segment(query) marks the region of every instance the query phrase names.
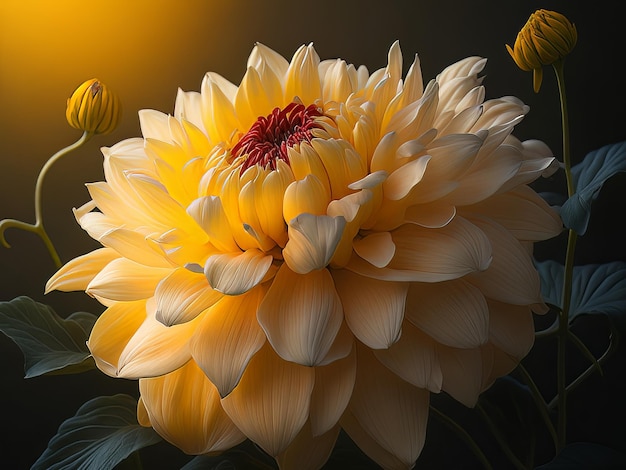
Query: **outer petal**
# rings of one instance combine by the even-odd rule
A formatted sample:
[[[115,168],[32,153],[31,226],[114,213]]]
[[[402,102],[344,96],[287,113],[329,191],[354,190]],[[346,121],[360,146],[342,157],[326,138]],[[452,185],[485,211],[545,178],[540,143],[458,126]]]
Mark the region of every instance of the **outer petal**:
[[[262,346],[265,342],[265,336],[256,319],[256,312],[264,294],[264,289],[260,286],[240,296],[226,296],[204,314],[202,319],[198,325],[190,345],[192,356],[209,378],[216,386],[222,397],[227,396],[238,383],[250,359]]]
[[[218,391],[194,362],[190,360],[186,365],[164,376],[148,379],[141,379],[138,384],[142,400],[152,427],[165,439],[187,453],[193,455],[226,450],[245,440],[245,435],[236,427],[222,408]]]
[[[67,291],[85,290],[94,277],[108,264],[119,256],[115,251],[109,248],[100,248],[84,255],[77,257],[66,264],[61,268],[50,278],[46,284],[45,293],[49,293],[53,290]]]
[[[290,221],[288,231],[289,239],[283,251],[283,255],[286,263],[294,272],[305,274],[317,269],[321,269],[327,266],[334,253],[341,238],[346,222],[343,217],[317,216],[307,213],[303,213]]]
[[[507,193],[494,196],[474,205],[463,207],[463,213],[475,213],[490,217],[508,230],[519,240],[539,241],[554,237],[562,231],[563,225],[559,216],[540,196],[527,186],[522,186]]]
[[[466,279],[480,289],[486,297],[507,303],[521,305],[543,304],[540,291],[539,277],[528,252],[505,228],[490,220],[475,217],[471,219],[489,238],[493,247],[493,262],[485,272],[473,273]]]
[[[535,331],[532,313],[530,307],[512,305],[490,300],[489,301],[490,318],[489,327],[489,339],[492,344],[518,360],[526,356],[530,350],[535,340]]]
[[[97,320],[91,332],[87,345],[99,369],[106,374],[115,377],[117,376],[117,366],[119,357],[124,347],[146,319],[146,301],[116,303],[106,309]]]
[[[442,388],[445,392],[449,393],[452,397],[466,406],[473,407],[477,401],[483,385],[483,363],[480,349],[457,349],[439,345],[437,349],[443,376],[443,383]]]
[[[284,263],[280,268],[258,310],[257,317],[275,351],[286,360],[309,366],[321,363],[329,351],[343,321],[341,302],[337,293],[330,273],[325,269],[302,275],[293,272]]]
[[[489,310],[485,299],[479,289],[461,279],[439,283],[414,283],[410,286],[407,302],[406,316],[409,321],[440,343],[457,348],[475,348],[488,341]]]
[[[356,416],[348,408],[341,419],[341,426],[364,453],[383,468],[387,470],[406,470],[413,467],[414,463],[407,464],[386,449],[373,438],[365,428],[360,423]]]
[[[88,285],[86,291],[89,294],[115,301],[129,301],[145,299],[153,295],[158,283],[173,271],[169,268],[157,268],[145,266],[124,258],[119,258],[112,261],[103,268],[92,280]]]
[[[356,348],[353,348],[351,354],[345,358],[336,361],[328,365],[315,367],[315,385],[311,398],[310,423],[310,431],[313,436],[320,436],[334,428],[349,402],[353,390],[357,367],[356,358]]]
[[[273,457],[284,452],[300,431],[307,420],[310,402],[310,398],[314,383],[314,369],[284,361],[276,355],[267,343],[251,360],[238,385],[230,394],[222,399],[222,406],[233,421],[250,439],[259,445]]]
[[[251,249],[241,253],[229,253],[213,255],[209,257],[205,265],[204,272],[212,288],[227,295],[238,295],[248,291],[261,282],[271,266],[272,262],[272,256],[264,253],[256,249]]]
[[[404,225],[392,232],[392,238],[397,250],[393,260],[384,268],[378,269],[355,255],[346,268],[361,275],[383,280],[396,281],[437,282],[458,278],[472,272],[485,270],[491,261],[491,248],[489,240],[481,230],[466,220],[456,216],[449,224],[438,229],[430,229],[411,224]]]
[[[405,321],[402,328],[402,337],[388,349],[374,350],[376,358],[398,376],[419,388],[424,388],[436,393],[441,392],[442,382],[442,373],[437,354],[435,341],[410,323]]]
[[[381,447],[396,458],[407,468],[412,468],[424,445],[428,414],[429,392],[415,387],[401,379],[380,363],[366,347],[357,347],[358,368],[354,392],[348,409],[365,432]],[[342,418],[342,425],[363,451],[368,453],[367,442],[360,442],[361,435],[352,434],[350,425],[346,427]],[[376,460],[378,455],[369,455]]]
[[[97,321],[93,328],[87,345],[103,372],[115,377],[132,378],[152,377],[165,374],[178,368],[190,359],[189,340],[197,324],[197,320],[170,327],[166,327],[154,318],[155,309],[154,302],[137,302],[128,304],[117,304],[109,308]],[[145,315],[143,319],[141,309],[145,306]]]
[[[352,331],[357,338],[371,348],[376,349],[386,349],[396,342],[400,336],[402,323],[404,316],[406,297],[409,283],[403,282],[387,282],[360,276],[345,270],[335,270],[333,276],[344,310],[346,321]]]
[[[310,424],[306,423],[298,435],[287,449],[275,458],[281,470],[320,470],[327,461],[331,454],[340,431],[340,426],[336,426],[324,434],[319,436],[315,436],[311,433]]]
[[[183,323],[192,319],[219,300],[223,295],[210,287],[206,278],[203,274],[193,272],[185,268],[178,268],[158,284],[155,291],[155,297],[157,304],[156,319],[166,326]]]

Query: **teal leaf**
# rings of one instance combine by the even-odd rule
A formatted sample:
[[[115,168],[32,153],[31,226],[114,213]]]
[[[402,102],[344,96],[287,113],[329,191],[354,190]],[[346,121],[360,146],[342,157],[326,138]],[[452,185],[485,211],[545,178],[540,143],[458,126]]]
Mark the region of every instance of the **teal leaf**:
[[[136,416],[137,401],[131,396],[124,394],[119,394],[112,396],[104,396],[95,398],[82,405],[74,416],[61,424],[56,435],[50,440],[48,447],[30,469],[35,470],[110,470],[134,452],[142,448],[158,443],[162,439],[152,428],[144,427],[138,424]]]
[[[581,236],[586,232],[590,218],[592,202],[596,199],[604,183],[617,173],[626,171],[626,141],[619,143],[607,145],[588,154],[582,162],[572,167],[572,176],[576,191],[561,207],[560,214],[565,226],[574,230]]]
[[[580,314],[586,313],[591,314],[600,313],[612,316],[626,314],[626,262],[620,261],[615,261],[604,264],[593,264],[581,266],[575,266],[573,270],[571,303],[569,317],[570,321]],[[541,290],[545,301],[560,308],[562,307],[562,292],[564,276],[564,267],[551,259],[536,263],[541,280]]]
[[[45,374],[61,374],[76,373],[95,368],[86,343],[91,329],[97,317],[92,314],[84,312],[77,312],[64,319],[57,315],[51,307],[37,302],[27,297],[22,296],[9,301],[0,302],[0,330],[17,344],[24,356],[25,377],[30,378]]]

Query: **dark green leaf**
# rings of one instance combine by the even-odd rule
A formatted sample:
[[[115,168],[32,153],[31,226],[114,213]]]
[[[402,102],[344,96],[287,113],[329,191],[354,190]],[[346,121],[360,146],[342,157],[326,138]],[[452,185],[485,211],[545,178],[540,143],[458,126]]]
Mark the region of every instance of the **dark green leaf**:
[[[561,470],[584,469],[622,469],[626,468],[626,454],[605,446],[588,442],[574,443],[567,446],[549,463],[537,467],[537,470]]]
[[[569,318],[571,322],[577,315],[585,313],[600,313],[610,315],[622,315],[626,310],[626,262],[616,261],[605,264],[596,264],[580,266],[575,266],[573,271],[571,305]],[[564,274],[564,267],[553,260],[548,260],[536,263],[541,279],[542,294],[545,301],[558,307],[562,307],[562,293]]]
[[[7,302],[0,302],[0,330],[15,342],[20,348],[24,356],[26,379],[48,373],[55,374],[84,372],[95,367],[86,344],[91,329],[97,318],[94,314],[83,312],[77,312],[64,319],[57,315],[51,307],[37,302],[27,297],[22,296]]]
[[[560,213],[565,226],[574,229],[580,236],[586,232],[590,217],[592,203],[597,197],[604,183],[611,177],[620,172],[626,172],[626,141],[608,145],[589,153],[582,162],[572,167],[572,175],[576,191],[561,207]]]
[[[136,414],[137,401],[129,395],[118,394],[110,397],[98,397],[87,402],[79,408],[75,416],[63,422],[59,428],[57,434],[50,440],[48,447],[31,468],[31,470],[104,470],[112,469],[132,453],[142,448],[155,444],[162,440],[152,428],[143,427],[137,423]]]

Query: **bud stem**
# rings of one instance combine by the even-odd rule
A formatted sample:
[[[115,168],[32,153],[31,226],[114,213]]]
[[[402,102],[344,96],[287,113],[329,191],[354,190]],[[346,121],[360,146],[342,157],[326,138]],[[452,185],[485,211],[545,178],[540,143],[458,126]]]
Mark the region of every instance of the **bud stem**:
[[[574,266],[574,256],[577,239],[577,233],[569,228],[564,271],[564,279],[562,289],[562,306],[559,313],[557,368],[558,421],[557,426],[558,442],[557,451],[562,450],[566,443],[566,410],[567,402],[566,353],[566,347],[568,339],[569,317],[571,302],[573,270]],[[560,59],[552,65],[557,79],[561,106],[563,151],[563,160],[567,184],[568,197],[572,197],[575,191],[571,169],[571,163],[569,139],[569,128],[567,107],[565,91],[564,60]]]
[[[51,256],[57,268],[60,268],[62,264],[58,254],[52,242],[44,228],[43,223],[42,203],[43,199],[43,183],[45,176],[53,164],[65,155],[81,146],[89,140],[94,134],[94,132],[85,131],[79,139],[74,143],[60,150],[48,159],[40,171],[37,179],[35,193],[35,223],[33,224],[14,219],[4,219],[0,221],[0,242],[4,246],[8,248],[10,247],[4,236],[4,232],[8,227],[18,228],[38,234],[43,241]]]

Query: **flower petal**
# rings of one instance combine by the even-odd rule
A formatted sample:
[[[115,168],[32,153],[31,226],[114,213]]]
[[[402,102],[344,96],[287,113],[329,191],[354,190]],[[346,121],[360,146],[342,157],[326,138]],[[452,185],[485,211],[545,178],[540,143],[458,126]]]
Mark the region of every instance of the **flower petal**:
[[[438,283],[412,283],[407,298],[406,318],[413,324],[438,342],[456,348],[475,348],[488,341],[489,329],[489,310],[485,299],[480,290],[460,279]]]
[[[367,348],[360,346],[357,350],[358,368],[354,391],[348,409],[368,435],[381,447],[403,463],[406,468],[412,468],[424,445],[429,403],[429,392],[415,387],[401,379],[380,363]],[[367,453],[368,449],[360,443],[357,436],[352,435],[350,427],[346,428],[342,420],[342,425],[355,441],[359,447]]]
[[[283,359],[309,366],[320,364],[328,353],[341,326],[343,319],[342,307],[329,271],[324,269],[300,275],[291,271],[287,265],[283,264],[276,275],[269,290],[259,307],[257,315],[258,320],[273,348]]]
[[[203,274],[195,273],[185,268],[177,268],[167,277],[160,281],[155,290],[155,297],[157,305],[156,319],[166,326],[170,326],[191,320],[220,299],[223,295],[210,287],[206,278]]]
[[[102,313],[93,326],[87,345],[99,369],[109,376],[117,377],[119,358],[125,346],[146,319],[146,300],[117,303],[110,306]]]
[[[482,390],[483,378],[483,364],[480,349],[459,349],[438,345],[437,350],[443,377],[442,389],[458,401],[468,407],[473,407],[477,402],[479,395]]]
[[[485,234],[473,224],[459,217],[455,217],[448,225],[437,229],[430,229],[411,224],[404,225],[392,232],[392,239],[396,247],[396,254],[387,267],[380,269],[363,260],[358,256],[353,256],[346,268],[361,275],[378,279],[394,281],[436,282],[459,278],[471,272],[486,270],[491,260],[491,246]]]
[[[405,303],[408,287],[408,282],[387,282],[360,276],[345,270],[337,270],[332,273],[342,303],[347,324],[357,338],[371,348],[376,349],[386,349],[398,340],[400,336],[402,322],[404,317]]]
[[[469,219],[488,236],[493,248],[493,261],[487,270],[470,274],[466,279],[481,290],[486,297],[510,304],[523,305],[542,304],[539,277],[530,255],[525,247],[520,244],[506,229],[489,219],[473,216]]]
[[[265,336],[256,319],[257,308],[264,295],[264,289],[260,286],[240,296],[225,296],[205,313],[197,326],[190,344],[192,356],[219,391],[222,397],[228,395],[238,383],[250,359],[265,343]]]
[[[88,294],[115,301],[129,301],[145,299],[153,295],[158,283],[172,272],[172,268],[159,268],[142,265],[125,258],[118,258],[110,262],[95,276],[87,286],[86,290]]]
[[[45,289],[46,294],[54,290],[58,290],[66,292],[78,290],[85,290],[94,277],[107,265],[120,255],[110,248],[100,248],[74,259],[67,263],[62,267],[47,281]]]
[[[395,255],[396,248],[390,233],[388,232],[375,232],[353,242],[354,251],[362,258],[378,268],[383,268],[389,264]]]
[[[300,431],[307,420],[310,403],[310,398],[314,383],[314,369],[285,361],[275,354],[270,345],[266,344],[251,360],[238,385],[230,394],[222,399],[222,406],[233,421],[247,436],[273,457],[284,452]]]
[[[285,451],[275,458],[281,470],[317,470],[322,468],[329,458],[337,440],[340,430],[340,426],[336,426],[323,435],[315,436],[311,433],[310,424],[306,423],[300,432]]]
[[[268,255],[257,249],[250,249],[242,252],[218,254],[210,256],[205,265],[204,271],[209,283],[214,290],[221,292],[227,295],[238,295],[247,292],[262,281],[272,264],[272,256]]]
[[[325,366],[315,367],[315,385],[311,396],[310,421],[310,429],[313,436],[320,436],[329,431],[335,426],[347,406],[353,391],[357,365],[356,360],[356,348],[353,349],[350,355]]]
[[[290,221],[288,231],[289,239],[283,251],[284,260],[293,272],[304,274],[324,268],[330,261],[341,238],[346,222],[343,217],[317,216],[307,213],[303,213]]]
[[[550,207],[540,196],[527,186],[521,186],[507,193],[496,195],[474,205],[464,207],[461,213],[472,213],[481,214],[494,220],[511,232],[517,239],[535,241],[544,240],[558,235],[563,230],[563,224],[557,212]]]
[[[192,216],[197,223],[202,227],[209,237],[209,241],[219,250],[225,252],[232,252],[237,251],[238,247],[234,240],[229,224],[228,219],[223,208],[219,197],[215,196],[206,196],[194,200],[187,208],[187,213]]]
[[[139,380],[139,387],[141,398],[151,425],[162,437],[188,454],[196,455],[227,450],[245,440],[245,435],[236,427],[222,408],[217,390],[193,360],[176,370],[160,377]]]
[[[506,304],[492,300],[488,300],[490,313],[489,330],[489,340],[493,345],[519,360],[526,356],[530,350],[535,340],[535,330],[532,312],[529,307]]]
[[[376,358],[398,376],[416,387],[427,389],[436,393],[441,392],[442,382],[442,374],[437,355],[435,341],[410,323],[405,321],[402,327],[402,337],[389,348],[374,350]]]

